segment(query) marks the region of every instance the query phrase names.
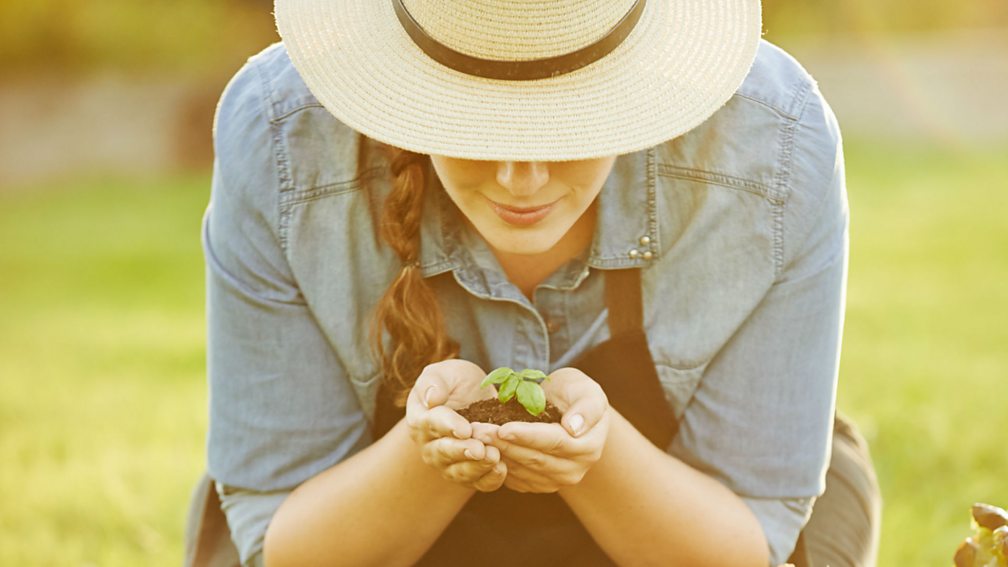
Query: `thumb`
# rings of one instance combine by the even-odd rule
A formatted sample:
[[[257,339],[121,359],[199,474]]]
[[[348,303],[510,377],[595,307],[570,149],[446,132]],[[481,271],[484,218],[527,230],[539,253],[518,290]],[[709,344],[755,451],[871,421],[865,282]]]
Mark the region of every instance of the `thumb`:
[[[550,378],[555,379],[560,401],[568,404],[563,413],[561,424],[571,436],[578,437],[593,427],[603,418],[608,407],[608,400],[602,388],[594,381],[577,369],[561,369],[553,373]]]
[[[430,365],[421,372],[410,391],[407,402],[407,413],[428,410],[438,405],[443,405],[447,399],[449,390],[446,386],[441,376]]]
[[[561,425],[574,437],[580,436],[595,426],[603,417],[609,406],[604,395],[600,391],[598,395],[587,395],[576,399],[562,416]]]
[[[452,389],[447,379],[451,361],[443,361],[425,366],[418,377],[414,386],[414,390],[417,394],[420,404],[427,410],[446,403],[451,393]]]
[[[449,389],[444,380],[434,379],[424,386],[422,395],[420,399],[424,408],[429,409],[438,406],[444,406],[449,397]]]
[[[584,418],[580,413],[572,412],[568,412],[561,420],[564,427],[572,437],[578,437],[585,429],[585,422]]]
[[[443,405],[447,400],[447,393],[444,387],[441,387],[437,384],[433,384],[426,387],[422,397],[422,402],[425,407],[429,409],[436,406]]]

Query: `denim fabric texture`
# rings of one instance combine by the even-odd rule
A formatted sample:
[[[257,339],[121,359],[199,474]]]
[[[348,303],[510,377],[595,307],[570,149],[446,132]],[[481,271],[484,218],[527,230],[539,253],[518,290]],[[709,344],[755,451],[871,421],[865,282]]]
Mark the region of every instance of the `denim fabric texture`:
[[[724,483],[749,505],[764,527],[774,565],[786,559],[824,484],[831,439],[845,299],[849,224],[840,131],[835,117],[812,78],[787,53],[764,41],[746,80],[727,104],[694,130],[652,148],[619,156],[600,194],[596,234],[589,250],[552,274],[528,299],[509,282],[484,240],[466,224],[430,169],[422,233],[421,269],[441,301],[450,334],[461,342],[461,356],[488,370],[500,366],[556,370],[608,337],[601,270],[641,267],[645,330],[667,401],[681,421],[680,432],[666,452]],[[393,178],[376,143],[339,122],[312,97],[279,42],[250,59],[224,90],[214,124],[216,158],[210,202],[203,221],[203,242],[207,268],[208,364],[210,391],[209,465],[244,563],[259,561],[265,528],[287,491],[372,443],[367,425],[373,415],[380,368],[370,352],[366,333],[374,306],[401,266],[377,235],[377,219]]]

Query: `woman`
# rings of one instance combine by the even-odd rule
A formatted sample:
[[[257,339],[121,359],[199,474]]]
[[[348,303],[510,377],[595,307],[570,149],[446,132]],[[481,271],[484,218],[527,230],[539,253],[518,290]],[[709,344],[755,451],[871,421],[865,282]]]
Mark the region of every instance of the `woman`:
[[[759,3],[751,0],[556,2],[429,0],[277,0],[277,25],[284,41],[250,60],[222,96],[215,125],[216,168],[203,234],[207,261],[211,411],[208,466],[243,564],[550,565],[559,563],[684,565],[871,564],[874,560],[878,491],[863,442],[834,412],[847,259],[847,210],[839,127],[812,80],[788,55],[760,40]],[[545,369],[548,396],[564,412],[561,424],[470,424],[454,410],[495,393],[478,387],[484,373],[498,366]]]

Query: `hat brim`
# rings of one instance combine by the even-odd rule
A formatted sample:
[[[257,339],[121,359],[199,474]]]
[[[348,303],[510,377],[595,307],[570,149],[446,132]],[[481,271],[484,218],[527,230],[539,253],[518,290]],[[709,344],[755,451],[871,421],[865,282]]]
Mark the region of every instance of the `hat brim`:
[[[311,92],[328,111],[346,125],[378,141],[420,153],[479,160],[566,161],[632,153],[676,137],[698,126],[726,103],[741,84],[754,61],[761,34],[760,0],[649,0],[636,27],[621,45],[602,59],[566,75],[530,81],[511,81],[470,76],[442,65],[423,53],[401,26],[388,0],[275,0],[277,28],[293,63]]]

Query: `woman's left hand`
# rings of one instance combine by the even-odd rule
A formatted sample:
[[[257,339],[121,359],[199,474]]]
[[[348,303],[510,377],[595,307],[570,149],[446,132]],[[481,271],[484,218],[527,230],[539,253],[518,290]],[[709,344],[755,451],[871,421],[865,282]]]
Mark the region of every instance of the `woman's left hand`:
[[[607,438],[610,418],[608,399],[601,387],[581,371],[571,368],[564,368],[553,372],[543,386],[549,400],[563,413],[561,424],[513,422],[489,430],[490,436],[483,442],[497,446],[508,469],[505,486],[518,492],[549,493],[579,483],[586,473],[600,458]]]

